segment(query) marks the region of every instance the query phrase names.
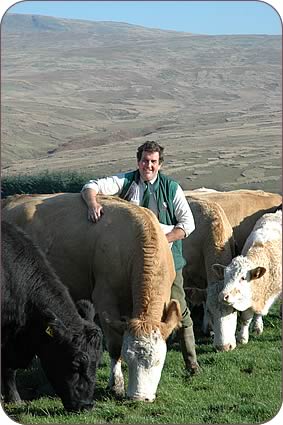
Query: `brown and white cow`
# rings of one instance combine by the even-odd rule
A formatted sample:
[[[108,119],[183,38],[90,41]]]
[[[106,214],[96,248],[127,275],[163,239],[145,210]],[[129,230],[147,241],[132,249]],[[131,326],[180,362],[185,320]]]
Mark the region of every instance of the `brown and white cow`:
[[[224,279],[224,285],[219,295],[220,302],[224,303],[240,311],[244,312],[245,321],[243,321],[239,337],[240,343],[247,343],[249,338],[249,325],[252,319],[254,313],[261,315],[266,315],[271,306],[280,295],[282,290],[282,210],[276,211],[278,212],[265,214],[257,221],[243,248],[241,255],[234,258],[227,267],[218,264],[212,265],[220,279]]]
[[[204,323],[204,331],[206,331],[207,323],[213,321],[214,335],[214,344],[218,349],[225,350],[234,348],[236,344],[234,332],[236,316],[232,307],[221,305],[218,300],[218,294],[221,290],[221,281],[217,280],[212,268],[212,263],[219,263],[223,265],[228,265],[235,255],[236,249],[242,249],[245,241],[259,217],[268,212],[274,212],[282,201],[281,195],[255,190],[241,190],[226,192],[220,192],[208,190],[185,191],[195,219],[196,227],[193,233],[183,241],[184,255],[187,261],[184,271],[184,286],[188,288],[208,289],[207,294]],[[225,325],[229,321],[230,336],[224,331]],[[258,327],[260,324],[260,317],[257,317]],[[215,262],[213,258],[219,258]]]
[[[171,288],[175,275],[173,260],[169,245],[154,214],[150,211],[114,197],[101,196],[99,202],[103,205],[104,215],[98,223],[92,223],[87,220],[87,209],[79,194],[65,194],[52,195],[17,196],[3,203],[2,216],[7,220],[17,224],[24,229],[41,248],[75,300],[83,298],[92,299],[106,338],[106,343],[111,359],[110,387],[118,395],[124,394],[124,382],[120,359],[121,353],[128,366],[129,377],[127,394],[132,399],[153,401],[155,396],[166,354],[166,339],[179,322],[181,318],[179,303],[170,299]]]

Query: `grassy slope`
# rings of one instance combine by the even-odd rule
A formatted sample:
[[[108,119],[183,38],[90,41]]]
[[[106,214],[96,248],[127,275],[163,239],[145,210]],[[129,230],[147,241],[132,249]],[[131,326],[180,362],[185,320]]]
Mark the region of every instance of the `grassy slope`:
[[[156,401],[151,404],[134,402],[126,400],[116,400],[107,393],[106,388],[108,379],[109,361],[107,353],[104,354],[103,361],[98,373],[98,378],[96,396],[96,406],[93,411],[79,414],[66,414],[59,399],[46,396],[19,406],[11,404],[5,406],[6,413],[14,420],[23,424],[42,423],[133,423],[156,423],[161,424],[178,423],[182,424],[187,423],[230,423],[261,423],[272,419],[277,413],[280,408],[282,400],[281,393],[281,322],[278,304],[265,319],[265,327],[263,335],[258,337],[252,335],[249,344],[245,346],[240,346],[234,351],[227,353],[215,353],[210,342],[202,337],[197,339],[199,360],[202,366],[202,372],[199,376],[189,379],[184,375],[181,355],[177,347],[173,346],[169,349],[159,388]],[[32,379],[38,379],[33,370],[21,374],[19,381],[20,385],[25,382],[31,386]]]

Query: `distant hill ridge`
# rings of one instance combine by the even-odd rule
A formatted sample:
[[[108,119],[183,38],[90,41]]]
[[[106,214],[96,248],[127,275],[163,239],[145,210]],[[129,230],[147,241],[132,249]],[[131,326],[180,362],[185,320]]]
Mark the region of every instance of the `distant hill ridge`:
[[[100,34],[111,32],[122,31],[136,32],[138,30],[143,34],[148,36],[157,35],[180,34],[180,32],[169,30],[165,30],[152,28],[148,28],[138,25],[131,24],[123,22],[103,21],[93,21],[74,19],[59,18],[41,15],[20,14],[8,13],[3,18],[2,24],[4,31],[17,33],[20,32],[56,31],[77,31],[79,25],[79,32],[88,32]],[[189,33],[183,32],[183,34],[192,35]]]
[[[279,181],[277,174],[282,134],[281,121],[282,99],[282,37],[265,35],[201,35],[149,28],[118,22],[98,22],[6,13],[1,24],[2,84],[1,110],[2,116],[1,141],[2,170],[8,174],[41,169],[77,169],[95,167],[96,173],[107,174],[131,169],[135,164],[132,153],[137,145],[148,139],[157,140],[165,146],[170,159],[170,172],[186,184],[188,178],[197,180],[200,186],[207,186],[206,175],[213,169],[211,164],[223,163],[215,174],[222,179],[230,164],[231,184],[237,176],[237,169],[244,160],[247,168],[250,154],[254,163],[259,162],[258,178],[242,169],[239,178],[267,181],[266,187],[274,187],[273,178]],[[217,156],[217,151],[228,152],[228,162]],[[236,161],[232,150],[235,145],[240,156]],[[251,152],[242,151],[246,145]]]

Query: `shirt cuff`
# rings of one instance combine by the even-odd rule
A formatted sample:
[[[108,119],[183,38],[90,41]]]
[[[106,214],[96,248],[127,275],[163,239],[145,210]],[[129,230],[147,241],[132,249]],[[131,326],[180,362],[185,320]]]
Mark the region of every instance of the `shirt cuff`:
[[[99,193],[99,188],[97,184],[93,182],[91,183],[89,183],[85,184],[81,190],[81,192],[85,190],[86,189],[93,189],[97,192],[95,193]]]
[[[181,223],[177,223],[175,226],[175,228],[179,228],[183,230],[185,234],[185,238],[189,236],[193,231],[196,228],[193,226],[187,226]]]

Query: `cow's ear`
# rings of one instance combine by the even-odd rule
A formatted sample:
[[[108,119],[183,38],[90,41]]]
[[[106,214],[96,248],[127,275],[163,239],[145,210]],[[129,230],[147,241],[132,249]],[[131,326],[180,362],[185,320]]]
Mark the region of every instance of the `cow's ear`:
[[[67,339],[67,336],[68,334],[66,326],[59,320],[55,321],[53,321],[48,323],[45,329],[45,333],[51,337],[54,338],[62,340],[62,341]]]
[[[160,331],[161,330],[162,337],[166,340],[175,328],[180,326],[180,324],[182,317],[179,301],[172,299],[171,300],[164,312],[163,316],[163,320],[161,323]]]
[[[250,280],[253,280],[258,279],[264,275],[266,271],[266,268],[258,266],[258,267],[255,268],[249,271],[250,275]]]
[[[224,274],[225,266],[224,266],[220,264],[213,264],[212,266],[212,270],[218,279],[223,280],[224,278]]]
[[[81,317],[88,321],[93,322],[94,320],[95,312],[93,304],[90,301],[86,300],[80,300],[76,302],[76,306],[79,313]]]
[[[45,332],[48,336],[52,338],[56,338],[62,340],[66,340],[68,333],[66,326],[64,324],[51,310],[47,309],[45,313],[46,321],[45,319],[46,324],[45,328]]]
[[[102,344],[103,336],[102,332],[99,326],[98,326],[94,323],[92,324],[87,324],[85,327],[86,337],[88,342],[91,342],[97,347]]]
[[[124,333],[128,326],[128,322],[125,320],[112,319],[106,311],[105,310],[102,314],[102,316],[106,324],[113,329],[113,330],[122,335]]]

